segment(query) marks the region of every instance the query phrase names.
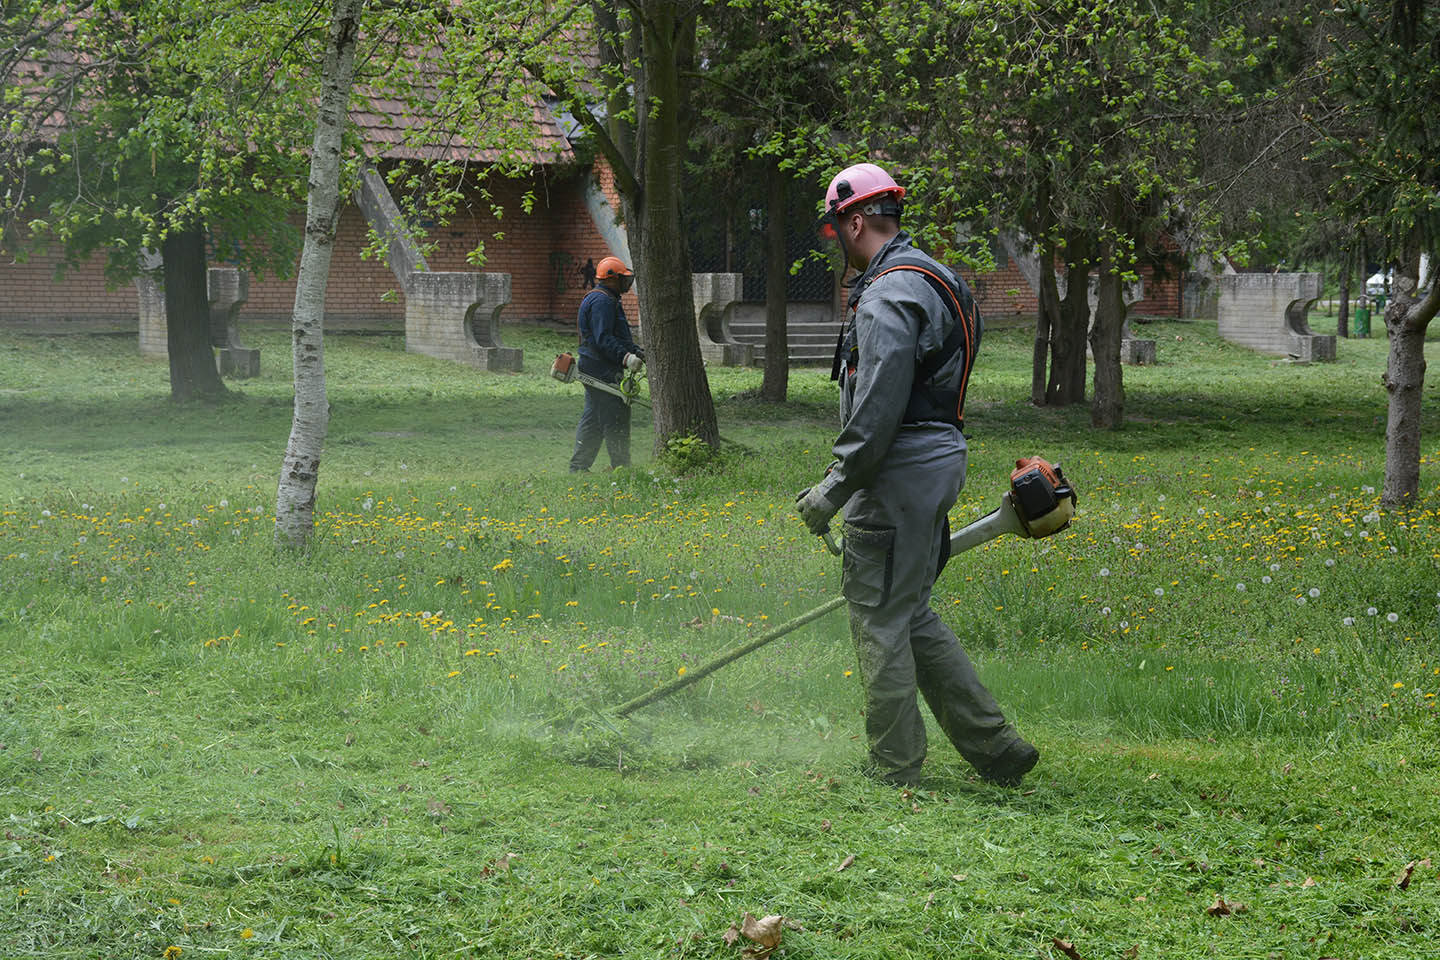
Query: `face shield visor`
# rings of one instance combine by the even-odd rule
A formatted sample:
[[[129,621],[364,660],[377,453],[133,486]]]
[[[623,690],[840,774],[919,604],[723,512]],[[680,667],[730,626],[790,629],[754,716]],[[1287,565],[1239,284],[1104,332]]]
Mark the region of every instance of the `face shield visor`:
[[[623,294],[632,288],[634,281],[634,274],[616,274],[613,278],[619,293]]]

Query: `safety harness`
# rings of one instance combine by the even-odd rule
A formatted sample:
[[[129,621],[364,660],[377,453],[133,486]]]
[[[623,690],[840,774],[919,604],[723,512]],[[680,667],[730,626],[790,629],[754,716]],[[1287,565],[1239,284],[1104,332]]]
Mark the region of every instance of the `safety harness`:
[[[940,347],[924,356],[916,366],[911,394],[901,423],[944,422],[963,430],[964,400],[982,328],[972,299],[963,285],[957,290],[931,269],[928,258],[902,254],[866,282],[866,287],[885,274],[903,270],[918,273],[937,294],[951,315],[952,327]],[[842,361],[851,375],[857,369],[859,359],[858,344],[851,345],[848,359],[844,351],[849,324],[841,330],[832,367],[832,381],[839,381]],[[931,379],[962,349],[963,370],[958,389],[951,389],[930,383]],[[850,306],[852,322],[860,297],[857,293]]]

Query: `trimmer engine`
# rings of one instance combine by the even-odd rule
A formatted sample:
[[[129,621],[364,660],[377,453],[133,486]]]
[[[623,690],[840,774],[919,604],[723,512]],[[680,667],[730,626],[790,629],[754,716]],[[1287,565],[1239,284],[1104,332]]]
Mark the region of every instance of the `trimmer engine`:
[[[567,352],[557,354],[550,372],[551,377],[563,383],[573,382],[578,371],[578,366],[573,355]]]
[[[1038,456],[1016,461],[1016,468],[1011,475],[1011,501],[1018,517],[1030,537],[1039,538],[1051,535],[1064,529],[1075,515],[1078,498],[1064,477],[1058,465],[1053,465]]]

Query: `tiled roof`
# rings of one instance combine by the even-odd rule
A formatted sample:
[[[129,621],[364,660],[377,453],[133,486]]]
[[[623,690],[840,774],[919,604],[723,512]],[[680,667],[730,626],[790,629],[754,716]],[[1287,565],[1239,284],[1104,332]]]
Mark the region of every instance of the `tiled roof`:
[[[362,102],[350,111],[350,120],[363,137],[367,152],[372,158],[465,161],[491,164],[507,158],[506,143],[512,144],[508,159],[543,165],[573,162],[576,156],[554,116],[540,99],[528,95],[530,147],[514,151],[514,131],[498,131],[488,138],[483,128],[466,131],[450,130],[439,118],[408,113],[406,102],[364,86],[356,86],[356,100]],[[39,88],[46,78],[69,68],[76,59],[63,50],[54,50],[42,61],[30,59],[18,61],[14,75],[17,87],[30,87],[36,97],[44,95]],[[42,140],[53,141],[67,125],[63,105],[57,104],[57,109],[43,120],[37,133]]]

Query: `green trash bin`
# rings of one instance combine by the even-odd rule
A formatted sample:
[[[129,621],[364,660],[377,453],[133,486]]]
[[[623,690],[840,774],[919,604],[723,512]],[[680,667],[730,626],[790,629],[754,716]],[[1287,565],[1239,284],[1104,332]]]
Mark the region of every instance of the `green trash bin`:
[[[1370,334],[1370,318],[1371,314],[1370,307],[1362,304],[1356,308],[1351,329],[1351,338],[1368,338]]]

